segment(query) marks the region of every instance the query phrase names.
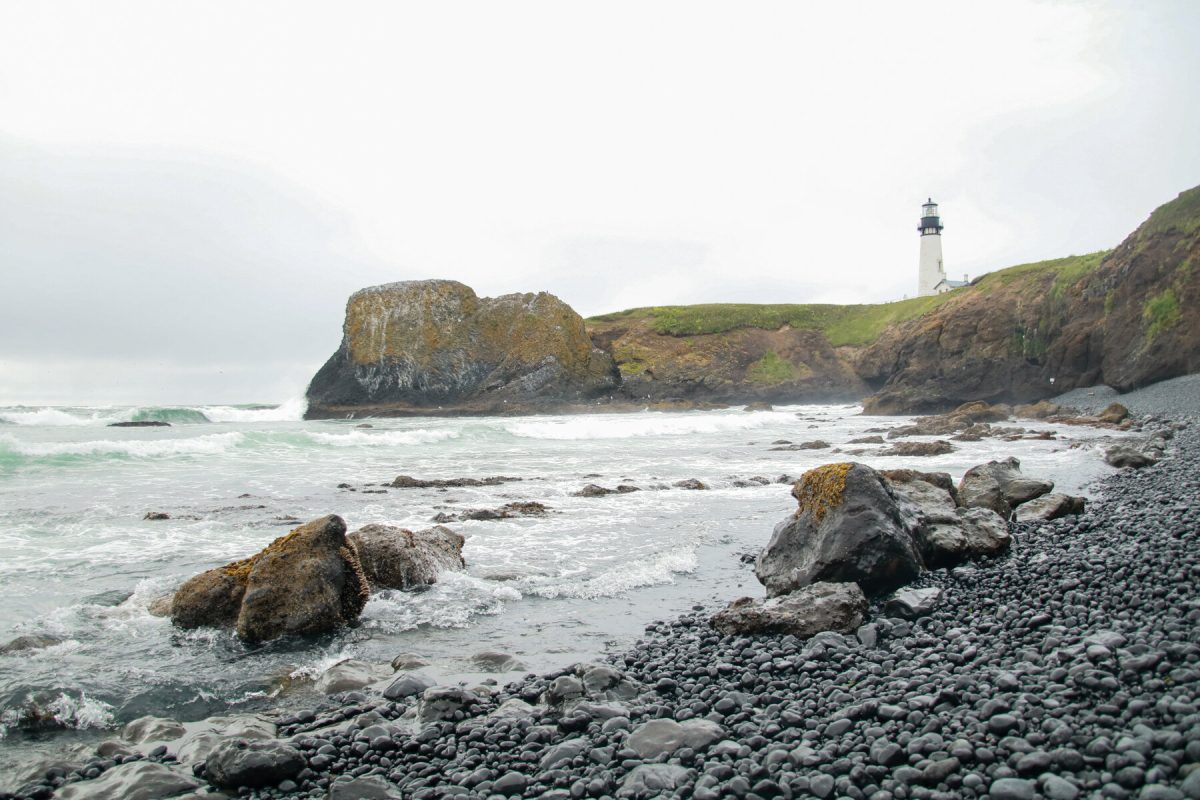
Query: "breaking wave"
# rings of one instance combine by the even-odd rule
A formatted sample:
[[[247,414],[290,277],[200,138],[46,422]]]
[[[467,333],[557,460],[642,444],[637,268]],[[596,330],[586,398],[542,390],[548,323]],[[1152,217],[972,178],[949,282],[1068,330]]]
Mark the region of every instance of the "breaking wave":
[[[778,422],[780,418],[792,419],[791,415],[768,412],[729,414],[704,412],[685,415],[673,414],[628,416],[614,415],[579,416],[513,423],[504,427],[510,434],[524,438],[559,440],[617,439],[698,434],[713,434],[728,431],[747,430],[763,426],[769,422]]]
[[[180,455],[217,455],[225,452],[241,443],[245,437],[239,431],[190,438],[141,440],[97,440],[74,442],[33,442],[21,441],[10,434],[0,434],[0,455],[7,454],[30,458],[79,457],[99,456],[145,458]]]
[[[698,558],[694,549],[674,549],[615,567],[580,581],[524,587],[526,593],[549,599],[562,598],[590,599],[620,596],[635,588],[673,583],[675,575],[694,572],[698,565]]]
[[[205,406],[198,409],[212,422],[256,422],[301,421],[307,408],[307,401],[303,398],[293,398],[277,406],[264,405],[250,406]]]
[[[318,432],[305,433],[309,438],[318,443],[335,446],[352,446],[411,445],[438,442],[458,438],[459,431],[418,429],[409,431],[391,431],[372,433],[361,431],[353,431],[342,434]]]

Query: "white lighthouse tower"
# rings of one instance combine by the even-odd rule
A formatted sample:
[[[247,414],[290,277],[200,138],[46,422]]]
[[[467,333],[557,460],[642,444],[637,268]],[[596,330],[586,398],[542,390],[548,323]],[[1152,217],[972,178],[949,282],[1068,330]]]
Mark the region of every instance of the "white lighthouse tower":
[[[941,233],[943,229],[938,212],[938,206],[930,198],[922,207],[922,215],[918,229],[920,233],[920,260],[919,265],[918,296],[926,296],[938,293],[940,285],[946,281],[946,274],[944,270],[941,237]]]

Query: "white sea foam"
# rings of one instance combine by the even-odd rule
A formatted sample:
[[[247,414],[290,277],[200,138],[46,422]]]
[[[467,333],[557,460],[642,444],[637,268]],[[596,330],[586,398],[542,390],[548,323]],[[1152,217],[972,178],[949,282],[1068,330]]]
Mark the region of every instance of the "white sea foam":
[[[579,416],[513,423],[503,426],[511,435],[525,438],[558,440],[618,439],[699,434],[712,434],[729,431],[748,430],[784,420],[794,420],[793,415],[765,412],[732,414],[727,412],[699,412],[692,414],[651,414],[634,416],[614,415]]]
[[[0,411],[0,421],[23,426],[50,426],[54,427],[75,426],[90,426],[108,422],[108,418],[97,412],[85,414],[81,413],[72,413],[58,408],[46,407],[33,410],[8,410]]]
[[[366,432],[357,430],[342,434],[318,432],[309,432],[305,434],[314,441],[323,444],[334,446],[382,446],[411,445],[438,442],[460,437],[458,431],[446,430],[417,429],[409,431]]]
[[[697,568],[698,560],[695,550],[676,548],[649,557],[617,566],[581,581],[561,582],[541,586],[525,587],[528,593],[550,599],[567,597],[585,599],[619,596],[640,587],[673,583],[675,574],[691,573]]]
[[[4,739],[7,729],[21,725],[29,716],[35,714],[39,720],[50,718],[57,724],[65,728],[80,730],[91,728],[109,728],[113,726],[113,707],[105,702],[89,697],[82,691],[77,698],[64,692],[43,706],[39,701],[28,706],[7,709],[0,716],[0,740]]]
[[[157,457],[179,455],[219,455],[240,444],[246,438],[239,431],[189,438],[141,440],[97,440],[74,442],[35,442],[23,441],[10,434],[0,434],[0,451],[6,451],[28,457],[83,456],[104,455],[134,457]]]
[[[198,409],[210,420],[214,422],[259,422],[282,421],[301,421],[307,408],[307,401],[303,398],[293,398],[276,407],[250,409],[227,406],[205,406]]]

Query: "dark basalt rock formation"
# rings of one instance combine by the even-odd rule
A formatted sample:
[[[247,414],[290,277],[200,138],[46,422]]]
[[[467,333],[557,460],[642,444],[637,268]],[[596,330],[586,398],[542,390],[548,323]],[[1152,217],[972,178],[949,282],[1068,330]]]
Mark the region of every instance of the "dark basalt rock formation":
[[[362,570],[354,544],[347,540],[345,522],[332,514],[306,524],[275,540],[267,548],[252,557],[207,571],[190,579],[176,592],[171,605],[172,620],[182,628],[235,626],[238,636],[246,642],[261,642],[289,634],[312,635],[327,632],[356,621],[368,597],[368,584]]]
[[[792,490],[800,506],[794,516],[781,522],[775,529],[769,544],[757,559],[755,572],[760,582],[766,586],[768,597],[776,597],[818,582],[856,582],[868,594],[875,594],[908,583],[920,573],[924,565],[889,484],[875,469],[860,463],[829,464],[806,472]]]
[[[592,346],[581,317],[562,301],[547,293],[505,295],[494,299],[477,297],[470,288],[453,280],[395,282],[358,291],[348,300],[342,345],[314,377],[307,391],[309,419],[363,415],[383,416],[410,413],[509,413],[583,401],[609,394],[618,387],[618,376],[610,356]]]

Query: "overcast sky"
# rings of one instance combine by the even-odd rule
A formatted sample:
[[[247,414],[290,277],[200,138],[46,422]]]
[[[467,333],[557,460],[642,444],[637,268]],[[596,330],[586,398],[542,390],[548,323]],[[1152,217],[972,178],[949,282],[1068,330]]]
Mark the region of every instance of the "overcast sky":
[[[455,278],[484,295],[547,289],[588,315],[639,305],[711,302],[883,302],[915,293],[920,203],[930,195],[942,205],[946,270],[954,277],[1114,246],[1159,204],[1200,182],[1200,2],[801,3],[797,2],[232,2],[0,1],[0,403],[190,403],[279,401],[301,394],[310,375],[338,345],[346,296],[362,286],[405,279]]]

